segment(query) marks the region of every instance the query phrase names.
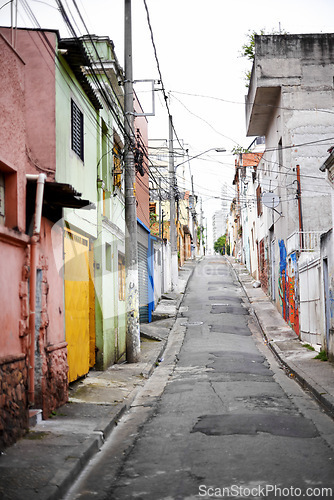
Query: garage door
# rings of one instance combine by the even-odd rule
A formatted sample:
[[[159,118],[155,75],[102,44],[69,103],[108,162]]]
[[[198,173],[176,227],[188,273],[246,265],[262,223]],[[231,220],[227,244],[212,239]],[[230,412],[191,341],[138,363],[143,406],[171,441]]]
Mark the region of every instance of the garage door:
[[[148,295],[148,270],[147,249],[142,245],[138,243],[138,270],[139,292],[139,305],[140,323],[146,323],[149,321],[148,302],[149,304]]]
[[[65,229],[64,240],[65,266],[65,317],[66,339],[68,347],[69,381],[73,381],[89,372],[90,363],[90,308],[89,251],[89,239],[69,229]]]

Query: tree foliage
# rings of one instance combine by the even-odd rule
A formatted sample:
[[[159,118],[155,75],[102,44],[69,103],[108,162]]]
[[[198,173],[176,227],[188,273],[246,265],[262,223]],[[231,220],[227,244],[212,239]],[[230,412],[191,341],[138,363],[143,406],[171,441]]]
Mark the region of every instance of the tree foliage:
[[[245,36],[247,37],[246,41],[242,46],[242,56],[245,57],[250,60],[253,61],[255,56],[255,36],[258,35],[264,35],[265,31],[264,30],[260,30],[260,32],[254,31],[249,30],[247,35]]]
[[[223,254],[228,253],[227,250],[226,239],[226,235],[224,235],[220,237],[214,243],[214,251],[223,255]]]
[[[250,153],[251,151],[247,148],[243,148],[243,147],[239,145],[234,147],[233,147],[231,152],[232,152],[233,155],[237,155],[241,154]]]
[[[267,34],[274,35],[284,35],[288,33],[280,30],[279,31],[273,30],[269,33],[266,33],[264,29],[259,30],[261,31],[249,30],[246,36],[246,40],[242,47],[241,55],[249,60],[253,62],[255,57],[255,35],[263,35]],[[245,73],[246,87],[249,87],[249,83],[251,75],[251,71],[246,71]]]

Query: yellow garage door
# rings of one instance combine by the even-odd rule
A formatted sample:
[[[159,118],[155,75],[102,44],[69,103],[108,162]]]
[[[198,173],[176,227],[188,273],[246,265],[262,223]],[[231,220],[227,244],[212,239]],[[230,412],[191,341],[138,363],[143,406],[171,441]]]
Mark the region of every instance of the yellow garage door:
[[[73,381],[82,376],[88,373],[90,365],[90,342],[92,341],[90,334],[90,289],[89,256],[89,239],[69,229],[65,229],[64,247],[65,257],[65,317],[66,339],[68,347],[69,381]]]

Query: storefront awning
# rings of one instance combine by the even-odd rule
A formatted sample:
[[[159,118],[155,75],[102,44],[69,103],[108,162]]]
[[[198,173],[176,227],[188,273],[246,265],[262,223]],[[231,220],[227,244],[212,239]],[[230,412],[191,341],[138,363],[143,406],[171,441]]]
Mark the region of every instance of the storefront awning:
[[[65,208],[80,209],[84,208],[87,209],[94,209],[95,205],[91,201],[81,198],[81,193],[78,193],[71,185],[62,183],[46,181],[44,188],[43,204],[42,215],[52,221],[55,222],[62,218],[62,209]],[[36,192],[36,182],[28,180],[27,183],[27,215],[34,212]]]

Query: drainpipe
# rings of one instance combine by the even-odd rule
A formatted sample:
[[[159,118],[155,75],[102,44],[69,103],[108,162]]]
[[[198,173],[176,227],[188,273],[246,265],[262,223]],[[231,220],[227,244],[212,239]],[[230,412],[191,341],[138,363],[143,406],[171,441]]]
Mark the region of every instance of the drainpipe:
[[[33,233],[30,239],[30,275],[29,318],[29,336],[30,340],[28,358],[28,396],[29,402],[32,406],[34,404],[35,362],[35,317],[36,295],[36,280],[37,258],[37,244],[39,240],[40,234],[42,211],[44,188],[46,178],[45,174],[34,175],[26,174],[27,180],[36,180],[37,184]]]

